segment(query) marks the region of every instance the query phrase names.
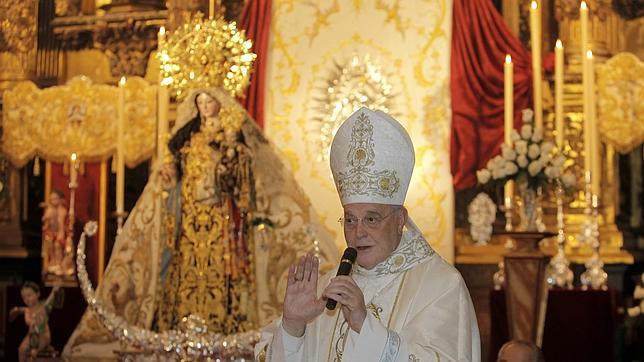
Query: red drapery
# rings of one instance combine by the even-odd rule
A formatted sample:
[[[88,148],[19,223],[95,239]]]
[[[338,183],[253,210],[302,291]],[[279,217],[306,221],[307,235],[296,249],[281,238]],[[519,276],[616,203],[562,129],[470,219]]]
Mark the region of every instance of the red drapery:
[[[76,246],[83,226],[87,221],[93,220],[98,221],[99,217],[100,197],[100,162],[92,163],[88,162],[84,164],[84,172],[78,174],[78,187],[75,194],[75,216],[74,247]],[[64,174],[63,169],[63,165],[59,163],[51,163],[51,186],[52,190],[56,189],[64,192],[66,203],[69,207],[70,190],[69,189],[69,174]],[[90,279],[94,285],[97,285],[98,277],[98,246],[97,235],[87,239],[86,250],[87,259],[86,263]]]
[[[514,128],[521,126],[521,109],[532,107],[532,78],[530,53],[510,31],[490,0],[453,0],[453,23],[451,61],[451,84],[452,110],[451,147],[450,154],[454,188],[458,191],[474,186],[476,182],[476,171],[484,167],[489,159],[498,154],[503,140],[504,108],[503,65],[506,54],[511,54],[514,65]]]
[[[253,40],[253,52],[257,54],[249,88],[247,89],[245,98],[240,100],[242,104],[262,129],[264,125],[264,100],[265,78],[265,69],[267,60],[271,12],[271,0],[251,0],[246,3],[241,18],[241,28],[245,30],[248,38]]]

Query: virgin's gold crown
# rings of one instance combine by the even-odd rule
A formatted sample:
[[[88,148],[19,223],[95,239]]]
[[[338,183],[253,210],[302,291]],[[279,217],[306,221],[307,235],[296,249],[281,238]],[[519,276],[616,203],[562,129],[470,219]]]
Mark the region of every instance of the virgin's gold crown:
[[[228,22],[222,18],[210,19],[204,19],[203,14],[199,13],[192,21],[183,25],[165,39],[160,40],[158,56],[160,60],[161,75],[180,101],[185,95],[188,89],[200,87],[222,87],[234,96],[241,96],[249,84],[252,67],[256,55],[251,50],[253,41],[246,39],[244,30],[238,30],[235,22]]]

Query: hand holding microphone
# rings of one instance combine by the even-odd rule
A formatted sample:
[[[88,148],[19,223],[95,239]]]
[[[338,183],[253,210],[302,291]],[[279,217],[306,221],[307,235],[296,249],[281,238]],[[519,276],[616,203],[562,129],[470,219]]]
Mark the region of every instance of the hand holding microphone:
[[[327,298],[327,308],[333,311],[338,301],[342,306],[342,312],[351,329],[359,333],[361,329],[367,314],[364,298],[362,291],[350,275],[349,275],[357,255],[356,249],[352,248],[347,248],[344,254],[336,277],[334,277],[324,291],[323,296]]]
[[[357,250],[351,247],[347,247],[344,251],[336,276],[345,276],[350,274],[354,263],[357,257]],[[334,310],[336,306],[337,302],[336,300],[329,298],[326,304],[326,308],[330,310]]]

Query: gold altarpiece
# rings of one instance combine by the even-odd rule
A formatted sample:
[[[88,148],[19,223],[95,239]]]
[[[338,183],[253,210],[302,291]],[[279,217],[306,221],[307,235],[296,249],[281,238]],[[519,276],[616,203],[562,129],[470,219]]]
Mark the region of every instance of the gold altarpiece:
[[[92,83],[87,77],[75,77],[65,85],[39,89],[31,80],[18,83],[10,90],[5,91],[3,97],[3,124],[2,153],[16,170],[22,168],[35,157],[45,160],[45,195],[49,195],[51,190],[51,162],[63,163],[65,172],[69,175],[70,154],[75,153],[80,163],[80,173],[84,170],[83,162],[100,162],[98,261],[99,280],[104,269],[105,255],[105,228],[108,215],[107,204],[109,161],[116,154],[117,123],[119,87]],[[153,156],[155,148],[157,87],[138,77],[130,77],[124,86],[125,100],[124,104],[127,126],[124,133],[124,159],[127,166],[132,168]]]
[[[627,53],[616,54],[625,48],[620,35],[625,21],[612,9],[610,0],[592,0],[587,2],[590,9],[589,28],[596,65],[597,118],[601,141],[598,149],[594,150],[601,157],[599,221],[600,233],[600,257],[606,263],[633,263],[633,256],[622,249],[624,242],[622,233],[618,229],[615,222],[619,201],[619,173],[617,161],[617,152],[627,153],[644,141],[642,126],[644,115],[640,101],[643,96],[642,85],[644,81],[643,63],[635,56]],[[565,46],[564,123],[564,154],[572,160],[571,169],[575,173],[579,186],[574,196],[565,207],[566,256],[571,262],[583,264],[591,255],[591,246],[578,242],[578,236],[586,216],[584,212],[586,205],[583,183],[584,146],[583,141],[583,92],[581,72],[581,59],[579,9],[579,0],[556,0],[549,3],[559,26],[559,37]],[[455,233],[456,263],[471,264],[494,264],[499,262],[506,251],[504,245],[507,238],[503,236],[494,237],[490,244],[483,247],[474,245],[468,230],[460,229]],[[524,0],[517,2],[504,1],[504,17],[517,36],[528,20],[521,17],[531,1]],[[556,232],[556,203],[553,195],[546,197],[544,205],[544,221],[549,231]],[[545,108],[544,124],[546,137],[554,138],[554,103],[544,100]],[[556,239],[551,237],[540,248],[549,255],[556,254]],[[544,99],[554,92],[554,84],[544,92]],[[555,37],[545,33],[547,39]]]

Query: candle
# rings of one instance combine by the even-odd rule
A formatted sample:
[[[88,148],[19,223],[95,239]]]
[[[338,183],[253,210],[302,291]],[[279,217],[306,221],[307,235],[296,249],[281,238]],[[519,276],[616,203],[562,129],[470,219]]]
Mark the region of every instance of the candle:
[[[592,185],[591,190],[594,195],[599,195],[600,189],[600,161],[599,152],[600,148],[599,144],[598,131],[596,119],[596,108],[594,86],[594,65],[593,54],[591,50],[588,50],[586,58],[587,62],[588,78],[588,118],[587,116],[590,136],[589,139],[589,154],[592,179],[591,184]]]
[[[168,86],[172,78],[165,78],[159,83],[158,100],[158,114],[157,137],[157,154],[158,162],[163,162],[166,138],[168,130],[168,117],[169,97]]]
[[[514,128],[513,113],[513,65],[511,55],[507,54],[505,59],[504,68],[504,143],[511,146],[511,133]]]
[[[588,8],[585,1],[582,1],[580,7],[581,41],[580,45],[581,49],[582,77],[583,103],[583,107],[584,121],[583,125],[584,135],[583,139],[584,145],[584,168],[585,172],[591,172],[590,145],[590,124],[588,123],[589,111],[589,103],[588,99],[589,93],[587,61],[586,47],[588,44]]]
[[[70,188],[76,188],[77,186],[77,170],[78,172],[77,163],[77,154],[73,152],[70,156]]]
[[[158,50],[160,50],[160,49],[159,45],[163,43],[165,40],[166,30],[164,26],[161,26],[159,30],[158,37]]]
[[[564,131],[563,116],[563,101],[564,69],[564,49],[561,40],[556,40],[555,53],[555,118],[556,140],[557,147],[561,153],[563,150]]]
[[[580,22],[581,32],[580,41],[581,57],[582,67],[584,63],[585,65],[586,52],[588,44],[589,39],[588,38],[589,33],[588,32],[588,7],[585,1],[582,1],[580,7]]]
[[[533,0],[530,7],[530,17],[531,39],[532,60],[533,82],[534,92],[533,92],[535,123],[535,128],[541,130],[543,129],[543,117],[542,94],[541,57],[541,10],[537,2]]]
[[[117,214],[122,214],[124,211],[124,139],[125,117],[125,90],[126,78],[122,76],[119,82],[119,100],[118,113],[117,136],[117,152],[116,159],[117,157],[116,187],[116,210]]]
[[[511,55],[507,54],[505,59],[504,68],[504,143],[510,147],[512,144],[511,135],[514,128],[513,92],[513,65]],[[512,207],[513,185],[511,180],[504,185],[504,205],[508,211]]]
[[[215,5],[215,1],[213,0],[209,0],[209,19],[213,19],[214,17]]]

